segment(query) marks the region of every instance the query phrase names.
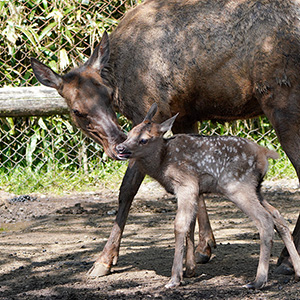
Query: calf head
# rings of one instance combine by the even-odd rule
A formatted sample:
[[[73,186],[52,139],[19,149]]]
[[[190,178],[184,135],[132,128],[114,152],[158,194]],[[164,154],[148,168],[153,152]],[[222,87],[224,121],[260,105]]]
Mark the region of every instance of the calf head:
[[[171,130],[173,124],[178,114],[160,124],[152,122],[152,118],[153,118],[157,110],[157,105],[155,102],[151,107],[143,121],[143,122],[133,128],[128,134],[127,139],[123,143],[119,144],[116,148],[118,155],[118,159],[123,160],[131,158],[140,158],[154,151],[159,147],[158,142],[162,140],[162,136],[169,130]]]
[[[97,142],[103,145],[105,152],[111,157],[117,159],[115,152],[115,146],[124,140],[126,136],[119,127],[115,113],[113,109],[112,104],[114,90],[110,78],[114,77],[108,72],[109,50],[109,41],[107,33],[104,33],[103,37],[91,56],[85,64],[78,68],[71,71],[61,77],[50,68],[34,58],[31,58],[31,64],[36,77],[42,84],[56,89],[61,96],[65,99],[69,107],[72,118],[76,125]]]

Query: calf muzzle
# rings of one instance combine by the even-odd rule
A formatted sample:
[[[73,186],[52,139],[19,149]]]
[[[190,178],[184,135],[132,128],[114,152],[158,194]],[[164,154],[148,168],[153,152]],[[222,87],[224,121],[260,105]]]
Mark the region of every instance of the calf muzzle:
[[[131,153],[124,145],[120,144],[116,146],[116,150],[118,158],[118,159],[123,160],[129,159],[131,155]]]

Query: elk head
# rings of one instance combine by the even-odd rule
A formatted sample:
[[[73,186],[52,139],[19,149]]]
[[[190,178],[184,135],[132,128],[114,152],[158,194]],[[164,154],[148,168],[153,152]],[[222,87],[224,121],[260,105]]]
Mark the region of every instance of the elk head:
[[[116,149],[118,153],[118,159],[123,160],[131,158],[137,158],[144,157],[148,152],[156,151],[158,146],[156,142],[162,141],[162,137],[167,131],[171,129],[176,118],[178,114],[160,124],[152,122],[152,118],[153,118],[157,110],[157,105],[155,102],[151,107],[143,121],[143,122],[136,126],[129,132],[126,140],[122,144],[117,145]]]
[[[118,125],[117,118],[112,105],[114,90],[110,79],[114,76],[108,72],[109,50],[109,41],[107,33],[105,32],[100,42],[87,62],[79,68],[72,70],[68,73],[62,76],[56,73],[50,68],[34,58],[31,58],[31,64],[35,75],[39,82],[46,86],[55,88],[58,92],[66,101],[69,107],[72,118],[75,124],[98,143],[102,144],[107,155],[115,159],[119,159],[115,152],[115,146],[127,138]]]

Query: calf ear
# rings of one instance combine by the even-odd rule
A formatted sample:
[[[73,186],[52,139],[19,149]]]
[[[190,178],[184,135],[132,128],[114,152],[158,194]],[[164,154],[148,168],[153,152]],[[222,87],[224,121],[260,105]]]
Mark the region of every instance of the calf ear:
[[[98,71],[99,73],[108,62],[110,55],[109,42],[109,38],[107,32],[105,31],[102,37],[100,42],[96,47],[94,51],[91,56],[85,64],[87,66],[89,66]]]
[[[173,125],[175,120],[179,113],[176,114],[176,115],[165,121],[159,125],[159,129],[162,134],[163,134],[169,130],[171,130],[171,129]]]
[[[143,121],[152,121],[152,119],[156,113],[157,111],[157,103],[153,103],[151,107],[148,112]]]
[[[58,89],[61,84],[62,84],[62,80],[61,76],[56,73],[50,68],[36,59],[35,58],[31,58],[31,65],[34,73],[39,82],[46,86]]]

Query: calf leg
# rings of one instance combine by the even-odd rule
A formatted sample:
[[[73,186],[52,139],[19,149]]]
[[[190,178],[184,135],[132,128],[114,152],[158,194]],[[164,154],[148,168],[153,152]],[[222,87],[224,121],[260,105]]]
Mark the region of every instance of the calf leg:
[[[201,195],[198,202],[197,219],[199,227],[199,241],[195,251],[195,256],[196,262],[202,264],[206,263],[210,260],[212,251],[211,249],[216,247],[216,243],[209,220],[204,200],[203,195]],[[173,126],[172,131],[177,134],[180,133],[198,133],[198,122],[194,123],[190,123],[186,119],[185,122],[175,123]]]
[[[119,198],[119,205],[117,214],[116,219],[114,224],[109,238],[102,252],[90,270],[89,270],[87,275],[91,277],[98,277],[106,275],[110,273],[111,266],[116,264],[118,258],[121,239],[122,235],[128,215],[133,199],[137,192],[143,180],[144,176],[138,169],[134,163],[132,166],[129,165],[126,172],[120,189]]]
[[[199,242],[195,251],[195,258],[197,263],[199,263],[203,264],[208,262],[211,256],[211,247],[215,248],[216,244],[215,240],[209,220],[205,203],[203,195],[199,196],[198,204],[197,217],[199,228]]]
[[[274,230],[274,224],[271,216],[261,204],[255,192],[252,187],[243,186],[243,185],[236,184],[234,187],[234,185],[228,189],[226,194],[230,200],[236,204],[239,208],[253,220],[259,231],[260,237],[260,254],[256,277],[254,281],[246,285],[247,288],[253,288],[257,289],[261,288],[266,284],[268,276],[269,262],[270,257],[273,238]]]
[[[194,219],[195,212],[196,212],[198,193],[198,184],[196,183],[193,185],[182,185],[178,187],[176,194],[178,203],[178,207],[175,220],[175,224],[174,228],[175,234],[175,250],[172,269],[172,273],[171,278],[165,287],[168,288],[174,288],[181,284],[180,283],[183,277],[183,264],[184,242],[188,232]]]
[[[293,242],[288,226],[286,222],[277,209],[276,209],[265,200],[262,200],[262,204],[271,215],[272,216],[277,230],[281,237],[290,256],[291,261],[295,271],[295,279],[298,280],[300,279],[300,257]]]
[[[193,277],[195,274],[196,262],[195,258],[194,245],[194,238],[195,224],[196,220],[195,215],[191,223],[189,231],[187,235],[186,242],[186,271],[185,273],[186,277]]]

